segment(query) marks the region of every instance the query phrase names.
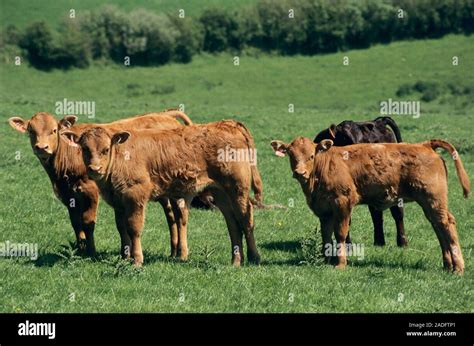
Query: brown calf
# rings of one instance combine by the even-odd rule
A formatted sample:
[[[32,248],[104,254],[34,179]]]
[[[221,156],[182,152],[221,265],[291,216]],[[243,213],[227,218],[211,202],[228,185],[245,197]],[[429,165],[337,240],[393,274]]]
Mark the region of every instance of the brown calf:
[[[298,137],[289,144],[273,140],[271,144],[277,156],[284,156],[288,153],[293,175],[300,183],[305,194],[308,205],[320,219],[323,242],[323,248],[330,243],[333,231],[336,237],[338,253],[338,267],[342,268],[346,266],[345,241],[349,227],[349,222],[352,210],[356,204],[367,204],[379,210],[388,208],[398,203],[401,198],[403,202],[415,201],[422,207],[425,215],[432,225],[441,245],[444,267],[462,273],[465,268],[455,224],[455,219],[448,209],[448,191],[446,166],[442,158],[435,152],[435,148],[443,148],[453,156],[456,171],[466,198],[470,190],[470,183],[460,158],[452,145],[442,140],[433,140],[417,144],[359,144],[336,148],[331,140],[325,140],[315,144],[309,138]]]
[[[90,171],[90,175],[97,183],[106,201],[115,208],[116,223],[122,239],[122,254],[124,258],[131,255],[125,251],[131,246],[131,254],[137,266],[143,264],[143,256],[140,237],[144,221],[145,208],[148,201],[164,197],[180,201],[181,212],[180,245],[181,251],[187,253],[186,235],[187,207],[192,197],[202,192],[213,194],[214,201],[225,217],[232,244],[232,264],[239,267],[244,259],[243,252],[242,235],[246,238],[248,260],[259,264],[259,257],[253,234],[253,208],[250,198],[250,190],[254,189],[255,199],[260,200],[262,185],[255,161],[248,159],[254,151],[253,140],[245,126],[235,121],[222,121],[213,123],[183,127],[164,131],[148,130],[115,132],[99,127],[88,130],[79,137],[70,131],[62,133],[74,147],[78,142],[83,150],[84,162]],[[236,160],[237,156],[226,155],[234,149],[233,153],[241,153],[242,160]]]
[[[94,181],[89,179],[82,158],[81,148],[73,148],[61,139],[60,132],[66,128],[78,134],[96,125],[93,124],[82,124],[74,125],[77,116],[66,116],[58,122],[50,113],[42,112],[36,114],[29,120],[24,120],[19,117],[13,117],[9,119],[10,125],[17,131],[28,134],[33,151],[37,157],[50,178],[55,194],[68,209],[71,223],[75,232],[78,248],[82,251],[86,250],[89,255],[95,255],[95,247],[93,234],[96,220],[96,212],[98,204],[99,191]],[[171,110],[161,113],[151,113],[102,125],[111,129],[117,130],[135,128],[160,128],[164,129],[182,126],[176,119],[180,119],[186,124],[192,124],[191,120],[183,113],[176,110]],[[163,200],[162,203],[172,234],[177,234],[176,226],[173,216],[173,211],[169,201]]]

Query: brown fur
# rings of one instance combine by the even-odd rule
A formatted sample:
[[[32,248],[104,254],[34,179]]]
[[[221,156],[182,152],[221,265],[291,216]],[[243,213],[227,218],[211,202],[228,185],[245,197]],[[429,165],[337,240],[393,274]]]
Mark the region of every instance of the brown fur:
[[[9,122],[12,127],[20,132],[25,132],[29,135],[32,148],[51,180],[55,194],[68,208],[71,223],[75,232],[78,246],[81,251],[85,250],[91,255],[95,255],[95,247],[93,235],[95,225],[98,202],[98,189],[93,180],[89,179],[82,157],[82,152],[80,148],[69,146],[59,134],[66,129],[79,135],[86,130],[96,125],[86,124],[73,125],[78,117],[72,116],[67,116],[58,121],[50,114],[45,112],[35,113],[31,119],[26,121],[18,117],[10,118]],[[174,110],[169,113],[150,113],[126,119],[119,120],[102,126],[115,130],[134,128],[172,128],[182,126],[176,119],[181,119],[185,123],[192,123],[184,113]],[[168,208],[166,201],[163,201],[164,207]]]
[[[454,155],[455,149],[451,144],[440,140],[434,140],[417,144],[398,143],[382,144],[359,144],[342,147],[332,146],[333,142],[327,139],[315,145],[309,138],[299,137],[289,144],[274,140],[271,145],[279,157],[289,153],[291,167],[295,178],[299,181],[305,194],[308,205],[320,219],[323,241],[323,245],[331,242],[331,236],[334,231],[338,247],[342,250],[338,258],[338,267],[342,268],[346,265],[345,244],[352,209],[358,204],[367,204],[381,210],[397,204],[400,198],[405,202],[415,201],[423,208],[425,215],[431,223],[438,237],[442,249],[444,266],[461,274],[464,269],[464,263],[456,229],[454,216],[448,211],[447,179],[444,162],[434,149],[440,147]],[[455,156],[455,166],[466,198],[470,189],[469,179],[464,169],[460,157]]]
[[[187,207],[191,198],[201,192],[211,193],[217,206],[223,213],[227,223],[232,245],[232,263],[239,267],[243,261],[242,236],[246,238],[249,261],[260,262],[253,234],[253,208],[250,199],[250,188],[257,186],[256,193],[262,192],[257,183],[251,183],[254,177],[260,178],[257,168],[252,166],[249,161],[231,162],[220,159],[219,152],[228,146],[232,148],[248,150],[253,148],[253,140],[245,126],[234,121],[222,121],[202,125],[196,125],[161,131],[149,130],[115,132],[99,127],[88,130],[79,138],[72,136],[88,154],[84,158],[106,201],[115,208],[117,225],[122,241],[122,253],[124,257],[133,256],[136,265],[140,265],[144,262],[140,238],[144,220],[145,207],[148,201],[164,197],[181,201],[181,215],[180,246],[181,252],[187,253],[186,235]],[[131,254],[126,252],[126,248],[131,248]]]

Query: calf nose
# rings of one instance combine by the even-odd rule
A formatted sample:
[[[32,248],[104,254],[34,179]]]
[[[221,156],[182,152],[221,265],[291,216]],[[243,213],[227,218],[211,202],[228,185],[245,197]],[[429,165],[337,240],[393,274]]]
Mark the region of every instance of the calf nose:
[[[35,144],[35,149],[40,150],[47,150],[49,148],[48,144],[44,144],[39,143]]]
[[[92,171],[96,172],[101,171],[99,170],[103,167],[94,165],[89,165],[89,169]]]
[[[294,171],[295,175],[301,176],[304,176],[306,174],[306,170],[296,170]]]

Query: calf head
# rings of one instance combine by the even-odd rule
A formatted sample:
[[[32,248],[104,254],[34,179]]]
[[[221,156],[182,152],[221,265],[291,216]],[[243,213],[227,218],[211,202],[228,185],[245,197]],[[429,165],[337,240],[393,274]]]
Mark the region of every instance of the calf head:
[[[351,121],[344,121],[338,125],[332,124],[326,129],[317,134],[313,142],[315,143],[319,143],[326,139],[329,139],[333,141],[335,146],[342,146],[354,144],[358,143],[356,132],[360,132],[360,131],[355,123]],[[371,126],[373,127],[373,123]]]
[[[113,160],[112,151],[114,145],[118,145],[127,141],[130,136],[130,132],[120,132],[112,134],[103,128],[99,127],[95,127],[86,131],[80,136],[71,131],[62,131],[61,134],[70,146],[80,146],[82,149],[83,160],[87,168],[88,175],[94,180],[100,180],[106,176],[108,168]]]
[[[312,142],[309,138],[302,137],[298,137],[289,144],[285,144],[284,142],[277,140],[272,141],[271,145],[276,155],[283,158],[287,154],[289,155],[291,168],[293,173],[293,177],[302,183],[304,183],[308,181],[314,169],[315,156],[320,152],[328,150],[333,144],[332,140],[324,140],[316,144]]]
[[[76,116],[67,116],[58,121],[50,114],[45,112],[41,112],[35,114],[31,119],[26,121],[19,117],[13,117],[9,119],[9,124],[16,130],[22,133],[27,133],[30,139],[31,146],[35,155],[41,160],[45,161],[55,153],[59,144],[59,131],[71,127],[76,122],[77,118]]]

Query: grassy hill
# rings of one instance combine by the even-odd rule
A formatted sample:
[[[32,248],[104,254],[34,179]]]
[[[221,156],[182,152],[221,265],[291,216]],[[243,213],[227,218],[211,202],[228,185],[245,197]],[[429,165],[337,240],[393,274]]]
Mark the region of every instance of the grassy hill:
[[[200,55],[190,64],[172,64],[157,68],[132,68],[96,65],[86,70],[42,72],[27,66],[0,65],[0,104],[3,119],[0,128],[0,222],[2,229],[1,241],[40,243],[40,259],[0,259],[0,270],[8,280],[0,281],[1,312],[144,311],[313,312],[391,312],[474,311],[472,300],[473,281],[474,203],[472,199],[464,200],[451,161],[448,156],[450,209],[455,216],[466,263],[466,275],[459,277],[442,272],[441,250],[434,233],[418,205],[407,205],[405,221],[409,244],[407,249],[396,248],[394,223],[387,211],[385,217],[387,247],[373,247],[373,231],[368,210],[363,206],[356,208],[352,219],[351,234],[353,241],[365,245],[365,260],[352,259],[347,270],[338,271],[329,266],[307,264],[312,239],[320,236],[314,231],[320,224],[309,210],[299,185],[292,179],[288,161],[274,157],[269,144],[272,139],[290,140],[298,135],[311,137],[323,128],[346,119],[361,120],[379,117],[379,102],[389,99],[420,100],[420,92],[397,98],[396,92],[403,83],[434,82],[439,85],[439,96],[431,102],[421,102],[421,116],[417,119],[406,115],[392,116],[400,126],[404,140],[413,142],[436,138],[446,139],[456,146],[471,178],[474,172],[473,103],[474,37],[448,36],[439,40],[401,42],[369,49],[312,57],[275,57],[264,55],[240,56],[240,66],[235,66],[231,55]],[[27,138],[13,131],[5,120],[17,114],[29,119],[37,111],[55,112],[55,102],[62,99],[96,101],[96,122],[105,122],[140,113],[185,105],[185,110],[196,123],[231,118],[243,121],[254,135],[258,151],[258,165],[264,181],[266,203],[288,204],[291,198],[295,205],[287,210],[260,210],[255,213],[257,245],[264,261],[260,267],[248,266],[236,270],[230,267],[230,243],[221,213],[191,210],[189,231],[190,259],[187,264],[168,260],[168,234],[161,207],[150,203],[143,235],[145,262],[143,270],[138,271],[118,261],[119,237],[114,225],[112,208],[101,202],[96,230],[96,244],[101,256],[99,261],[72,258],[64,259],[56,254],[61,246],[74,238],[66,210],[53,196],[49,180],[31,151]],[[468,91],[453,95],[448,85],[460,86]],[[459,66],[452,66],[452,56],[459,57]],[[344,55],[349,57],[349,66],[342,65]],[[288,113],[288,104],[294,104],[295,113]],[[79,116],[80,122],[89,122],[86,116]],[[18,150],[22,159],[14,160]]]

